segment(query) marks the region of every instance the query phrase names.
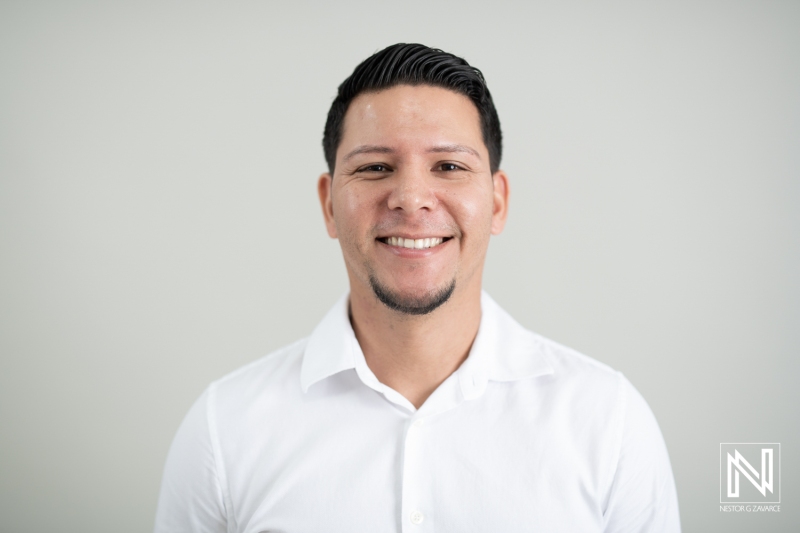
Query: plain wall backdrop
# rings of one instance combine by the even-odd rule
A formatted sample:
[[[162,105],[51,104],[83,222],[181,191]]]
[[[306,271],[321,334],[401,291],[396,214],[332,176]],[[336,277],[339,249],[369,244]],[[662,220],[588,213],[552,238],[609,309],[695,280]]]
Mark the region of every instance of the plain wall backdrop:
[[[521,324],[621,370],[646,397],[660,424],[673,462],[685,532],[793,532],[800,521],[800,12],[800,2],[628,2],[424,1],[372,2],[3,2],[0,6],[0,528],[3,533],[151,531],[162,467],[171,440],[186,410],[210,381],[309,333],[347,286],[338,244],[326,236],[316,197],[316,178],[325,168],[320,142],[324,120],[338,84],[368,55],[394,42],[422,42],[460,55],[485,72],[506,135],[503,166],[511,178],[510,218],[505,232],[491,242],[484,286]],[[724,513],[719,510],[719,442],[780,442],[782,446],[782,502],[780,514]]]

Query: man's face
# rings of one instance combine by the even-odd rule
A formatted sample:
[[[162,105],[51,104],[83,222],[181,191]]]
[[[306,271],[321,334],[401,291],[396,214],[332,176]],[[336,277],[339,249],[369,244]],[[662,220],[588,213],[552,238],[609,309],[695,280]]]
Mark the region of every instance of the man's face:
[[[340,241],[353,292],[372,292],[391,307],[413,314],[428,312],[444,302],[453,290],[480,289],[482,269],[490,236],[501,231],[505,222],[507,201],[507,178],[503,172],[491,173],[488,151],[483,141],[477,108],[466,96],[439,87],[402,85],[375,93],[363,93],[351,102],[344,121],[343,137],[337,152],[334,177],[324,173],[319,180],[319,192],[329,234]]]

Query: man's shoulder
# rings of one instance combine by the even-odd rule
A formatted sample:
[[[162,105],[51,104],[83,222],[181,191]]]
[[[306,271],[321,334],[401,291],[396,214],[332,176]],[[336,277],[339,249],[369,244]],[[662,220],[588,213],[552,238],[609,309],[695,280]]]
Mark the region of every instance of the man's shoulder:
[[[636,388],[623,373],[600,361],[571,348],[536,333],[528,331],[535,343],[535,350],[549,361],[553,371],[544,381],[540,381],[538,386],[545,386],[551,395],[550,399],[554,404],[569,405],[585,413],[592,412],[599,423],[614,425],[620,429],[624,417],[631,416],[640,421],[652,416],[646,402]],[[611,424],[612,419],[617,421]]]
[[[549,362],[553,370],[549,380],[553,388],[574,397],[583,397],[588,401],[593,402],[617,404],[620,400],[620,396],[630,384],[622,373],[608,365],[581,352],[534,332],[527,331],[533,341],[534,349]]]
[[[598,386],[607,385],[613,387],[618,386],[621,377],[620,373],[606,364],[529,329],[521,324],[488,295],[484,293],[482,297],[482,304],[490,324],[489,331],[494,332],[494,337],[487,343],[494,347],[498,367],[506,369],[500,375],[521,377],[527,375],[549,376],[546,380],[556,385],[579,382]]]
[[[233,371],[211,383],[209,390],[216,402],[235,403],[247,402],[262,394],[293,386],[299,389],[300,371],[304,350],[309,338],[303,338],[259,358]]]
[[[537,333],[529,331],[539,349],[553,366],[556,374],[578,378],[605,379],[617,380],[621,373],[608,365],[577,350],[562,344]]]

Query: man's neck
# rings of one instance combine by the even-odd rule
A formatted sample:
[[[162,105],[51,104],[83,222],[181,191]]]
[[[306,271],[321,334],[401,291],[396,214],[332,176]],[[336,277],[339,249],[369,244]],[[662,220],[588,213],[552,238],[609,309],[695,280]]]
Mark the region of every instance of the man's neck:
[[[467,356],[477,333],[481,316],[479,287],[465,287],[463,291],[456,290],[447,302],[429,314],[418,316],[404,314],[390,309],[379,301],[371,292],[364,294],[358,291],[350,291],[350,310],[352,326],[368,365],[379,381],[400,393],[418,409],[434,390],[461,365]]]

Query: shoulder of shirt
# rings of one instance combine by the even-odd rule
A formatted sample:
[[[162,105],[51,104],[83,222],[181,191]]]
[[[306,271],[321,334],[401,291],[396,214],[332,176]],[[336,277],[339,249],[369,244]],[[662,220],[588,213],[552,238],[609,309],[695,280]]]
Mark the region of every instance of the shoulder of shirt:
[[[615,452],[614,457],[618,453],[621,445],[625,416],[632,398],[634,402],[640,397],[631,383],[621,372],[604,363],[534,332],[530,332],[537,342],[537,347],[553,366],[553,373],[550,377],[554,386],[561,394],[560,398],[575,408],[576,420],[590,412],[594,414],[589,418],[601,424],[613,437],[609,442]]]
[[[241,367],[212,382],[209,386],[209,390],[213,390],[217,395],[221,391],[225,393],[234,393],[244,391],[253,387],[259,388],[274,381],[282,381],[294,373],[299,381],[299,369],[305,347],[308,341],[307,337],[280,348]]]
[[[528,330],[545,352],[547,357],[557,364],[563,365],[565,369],[570,368],[596,371],[602,373],[618,374],[619,373],[608,365],[597,360],[578,351],[532,331]]]
[[[608,365],[580,352],[534,332],[527,330],[536,342],[537,347],[553,367],[553,378],[557,380],[571,380],[591,384],[593,388],[605,386],[615,390],[629,382],[620,371],[614,369]]]
[[[510,355],[499,355],[498,368],[507,368],[496,373],[506,376],[515,374],[519,377],[529,374],[533,376],[537,375],[554,385],[579,382],[584,382],[595,386],[593,390],[605,383],[612,388],[619,387],[621,373],[607,365],[576,350],[563,345],[529,329],[518,322],[488,295],[484,293],[483,304],[492,320],[500,354],[506,353]],[[529,372],[529,368],[535,368],[537,372]],[[516,369],[527,369],[520,372]]]

